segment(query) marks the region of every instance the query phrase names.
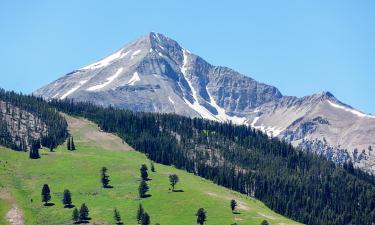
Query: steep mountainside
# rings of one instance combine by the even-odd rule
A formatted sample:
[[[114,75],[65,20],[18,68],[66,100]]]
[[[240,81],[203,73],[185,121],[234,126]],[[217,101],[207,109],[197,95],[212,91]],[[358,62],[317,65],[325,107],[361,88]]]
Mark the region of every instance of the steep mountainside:
[[[330,92],[325,92],[300,98],[287,96],[283,96],[277,88],[260,83],[229,68],[211,65],[198,56],[181,47],[176,41],[157,33],[149,33],[126,46],[109,56],[95,63],[74,71],[38,90],[33,93],[46,99],[54,98],[59,99],[70,98],[80,101],[89,101],[104,106],[111,106],[138,111],[172,113],[193,117],[200,117],[222,122],[229,121],[239,124],[246,124],[263,131],[269,135],[285,139],[306,150],[322,154],[335,161],[341,163],[351,159],[357,166],[369,171],[375,171],[374,157],[371,150],[375,144],[375,117],[361,112],[339,101]]]
[[[0,89],[0,145],[6,146],[16,150],[27,151],[33,141],[40,141],[42,145],[51,148],[55,148],[60,143],[64,141],[67,136],[67,125],[65,120],[54,110],[50,108],[47,103],[40,99],[30,96],[25,96],[12,92],[8,92]]]

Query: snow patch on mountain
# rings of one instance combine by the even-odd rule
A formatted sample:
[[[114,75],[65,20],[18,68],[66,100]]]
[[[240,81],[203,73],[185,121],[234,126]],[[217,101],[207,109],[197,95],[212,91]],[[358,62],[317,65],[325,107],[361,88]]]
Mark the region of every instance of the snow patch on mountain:
[[[175,103],[171,98],[169,95],[168,99],[174,106],[175,104]]]
[[[120,50],[109,56],[95,63],[94,63],[82,68],[84,70],[91,70],[100,68],[104,67],[108,65],[115,60],[125,57],[131,51],[128,51],[124,53],[122,53],[123,49],[120,49]]]
[[[74,87],[68,91],[60,97],[61,100],[64,99],[71,94],[81,87],[81,86],[87,82],[89,80],[82,80],[84,81],[80,81],[77,86]]]
[[[139,49],[135,51],[134,51],[131,56],[131,60],[132,59],[136,56],[140,54],[139,53],[142,51]]]
[[[105,87],[114,81],[120,74],[123,70],[123,68],[119,68],[114,75],[111,76],[107,78],[107,81],[101,84],[96,85],[88,88],[87,91],[94,91],[99,90]]]
[[[132,86],[136,83],[134,82],[140,81],[140,76],[139,78],[138,72],[134,72],[133,76],[132,77],[128,82],[127,84]]]
[[[349,112],[359,117],[364,118],[371,118],[375,119],[375,116],[370,115],[366,114],[354,109],[346,107],[342,105],[337,104],[329,100],[327,101],[332,107],[336,108],[341,109],[345,111]]]

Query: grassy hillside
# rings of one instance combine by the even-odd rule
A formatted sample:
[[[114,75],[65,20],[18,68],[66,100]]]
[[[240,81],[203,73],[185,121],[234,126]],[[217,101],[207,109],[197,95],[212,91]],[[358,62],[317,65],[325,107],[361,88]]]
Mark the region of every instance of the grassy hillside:
[[[71,219],[72,209],[64,209],[61,202],[63,190],[68,189],[72,192],[73,202],[77,207],[86,202],[89,208],[91,220],[89,224],[114,224],[113,215],[113,209],[118,208],[125,224],[137,225],[135,217],[138,204],[142,203],[145,209],[151,216],[151,224],[159,223],[163,225],[180,225],[195,224],[195,214],[198,208],[202,207],[207,210],[207,225],[240,224],[259,224],[265,219],[271,224],[298,224],[273,212],[260,202],[256,200],[221,187],[199,177],[171,167],[155,164],[156,173],[149,171],[150,179],[149,184],[151,197],[144,199],[138,199],[139,169],[141,164],[149,164],[148,159],[141,153],[134,151],[117,137],[113,135],[98,131],[97,126],[85,120],[68,117],[70,133],[74,136],[77,151],[67,151],[65,146],[59,146],[54,153],[42,149],[42,158],[37,160],[29,160],[27,154],[0,148],[0,194],[0,210],[1,216],[0,223],[4,223],[5,214],[8,209],[15,206],[14,202],[22,209],[25,224],[72,224]],[[41,202],[41,188],[44,183],[48,183],[51,189],[52,199],[54,206],[44,207]],[[100,170],[101,166],[107,166],[111,181],[112,189],[102,189],[100,182]],[[175,173],[181,178],[176,188],[184,192],[169,192],[168,174]],[[232,214],[229,207],[229,199],[236,199],[239,204],[238,210],[239,214]],[[12,196],[15,201],[2,197],[5,193]]]

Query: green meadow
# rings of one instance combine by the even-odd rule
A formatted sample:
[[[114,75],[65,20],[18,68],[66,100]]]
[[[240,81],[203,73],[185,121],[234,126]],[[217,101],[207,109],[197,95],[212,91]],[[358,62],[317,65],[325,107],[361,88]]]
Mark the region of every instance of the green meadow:
[[[147,171],[152,180],[148,181],[150,197],[142,199],[138,197],[138,188],[140,181],[139,167],[145,163],[150,169],[150,163],[146,156],[132,149],[117,137],[111,134],[101,132],[96,125],[86,120],[67,116],[70,132],[73,136],[77,151],[68,151],[65,145],[61,145],[53,153],[46,149],[41,149],[41,159],[32,160],[28,158],[28,153],[14,151],[0,147],[0,224],[7,224],[6,213],[13,207],[19,207],[26,225],[40,224],[47,225],[73,224],[71,219],[73,208],[64,208],[61,201],[64,189],[69,189],[72,194],[73,204],[78,208],[83,202],[89,207],[90,224],[115,224],[113,217],[114,208],[118,209],[125,225],[137,225],[136,212],[140,202],[151,218],[151,224],[159,223],[163,225],[191,225],[196,224],[196,211],[200,208],[204,208],[207,213],[207,225],[228,225],[236,223],[240,225],[260,225],[263,220],[267,220],[271,224],[299,224],[272,211],[259,201],[255,199],[216,185],[209,181],[170,166],[155,164],[156,172]],[[44,183],[50,186],[53,206],[43,206],[41,199],[41,190]],[[113,188],[103,189],[100,182],[100,171],[103,166],[107,167]],[[180,179],[175,188],[180,192],[171,192],[168,178],[169,174],[177,174]],[[239,203],[235,215],[230,211],[230,199],[234,199]]]

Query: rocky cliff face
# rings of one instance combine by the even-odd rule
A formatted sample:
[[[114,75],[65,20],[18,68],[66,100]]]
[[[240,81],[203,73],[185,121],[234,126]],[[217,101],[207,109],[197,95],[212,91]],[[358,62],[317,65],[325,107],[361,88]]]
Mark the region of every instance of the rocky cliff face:
[[[2,141],[6,141],[8,143],[12,143],[10,147],[19,150],[28,150],[31,140],[40,140],[42,136],[47,135],[48,131],[46,124],[39,118],[31,113],[14,106],[11,104],[0,100],[0,129],[1,137]]]
[[[269,135],[284,139],[306,150],[325,155],[329,158],[339,163],[349,160],[353,160],[357,166],[369,171],[375,171],[374,160],[370,150],[375,147],[375,117],[361,112],[339,101],[329,91],[300,98],[282,95],[278,89],[272,86],[260,83],[229,68],[218,66],[213,66],[200,57],[181,47],[176,41],[157,33],[149,33],[126,46],[109,56],[95,63],[74,71],[49,84],[33,93],[46,99],[56,98],[61,99],[70,98],[80,101],[90,101],[100,105],[117,107],[138,111],[173,113],[193,117],[201,117],[213,120],[248,125],[263,131]]]

